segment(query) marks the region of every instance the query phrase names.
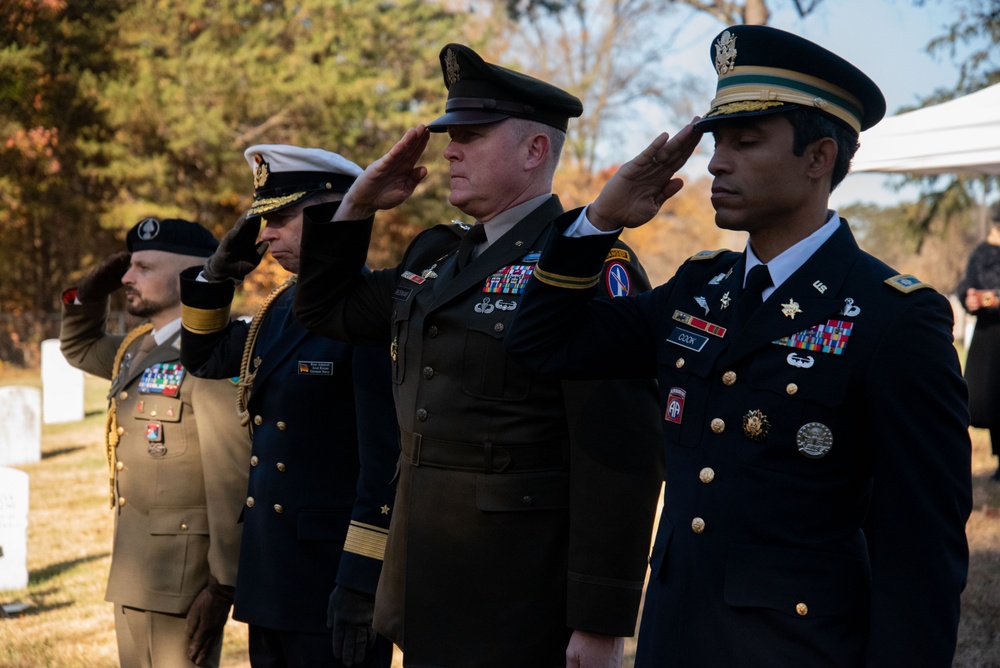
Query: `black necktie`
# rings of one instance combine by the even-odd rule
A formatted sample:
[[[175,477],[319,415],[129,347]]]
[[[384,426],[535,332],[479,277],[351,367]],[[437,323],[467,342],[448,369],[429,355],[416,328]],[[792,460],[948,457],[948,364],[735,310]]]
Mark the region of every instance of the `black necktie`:
[[[471,262],[475,256],[476,249],[480,244],[486,240],[485,226],[481,224],[476,224],[470,228],[460,242],[457,261],[458,269],[461,270]]]
[[[739,306],[741,321],[745,323],[756,309],[763,301],[762,292],[773,284],[767,265],[759,264],[750,269],[746,279],[746,285],[740,297]]]

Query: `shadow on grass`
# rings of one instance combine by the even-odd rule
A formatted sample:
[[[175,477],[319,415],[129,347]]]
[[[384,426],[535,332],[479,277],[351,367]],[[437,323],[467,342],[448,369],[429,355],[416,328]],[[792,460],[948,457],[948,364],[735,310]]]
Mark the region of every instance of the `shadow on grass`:
[[[63,455],[68,455],[86,448],[83,446],[73,446],[46,451],[42,453],[41,458],[44,460]]]
[[[29,580],[32,585],[40,585],[78,566],[105,558],[109,556],[109,552],[90,555],[76,559],[57,563],[49,565],[41,569],[36,570],[29,572]]]

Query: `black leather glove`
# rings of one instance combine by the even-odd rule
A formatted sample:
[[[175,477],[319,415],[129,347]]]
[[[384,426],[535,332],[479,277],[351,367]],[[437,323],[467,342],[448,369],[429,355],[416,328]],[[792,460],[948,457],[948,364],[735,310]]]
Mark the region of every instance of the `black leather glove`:
[[[187,654],[189,660],[200,666],[209,658],[209,653],[223,632],[233,600],[234,587],[220,584],[210,573],[207,586],[196,596],[190,607],[186,617],[186,634],[190,639]]]
[[[121,251],[110,256],[81,279],[77,289],[77,299],[82,302],[99,302],[122,287],[122,278],[130,267],[131,253],[127,251]]]
[[[303,209],[303,213],[304,219],[313,223],[325,223],[330,222],[340,205],[340,200],[325,202],[308,206]]]
[[[244,214],[224,236],[215,252],[206,262],[202,271],[204,278],[211,282],[222,282],[228,280],[238,284],[252,271],[258,266],[269,245],[266,241],[257,242],[260,225],[260,217],[247,218]]]
[[[375,600],[373,596],[338,585],[329,596],[327,627],[333,629],[333,650],[334,656],[348,666],[360,663],[364,660],[367,648],[373,646],[376,640],[376,634],[372,626]]]

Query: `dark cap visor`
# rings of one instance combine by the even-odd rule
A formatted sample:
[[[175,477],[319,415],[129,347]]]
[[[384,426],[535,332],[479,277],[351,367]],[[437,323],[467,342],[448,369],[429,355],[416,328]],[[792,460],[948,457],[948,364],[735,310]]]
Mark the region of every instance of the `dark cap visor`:
[[[448,126],[459,125],[468,125],[489,124],[501,121],[511,117],[507,114],[477,110],[454,110],[446,113],[426,126],[427,129],[432,132],[446,132]]]

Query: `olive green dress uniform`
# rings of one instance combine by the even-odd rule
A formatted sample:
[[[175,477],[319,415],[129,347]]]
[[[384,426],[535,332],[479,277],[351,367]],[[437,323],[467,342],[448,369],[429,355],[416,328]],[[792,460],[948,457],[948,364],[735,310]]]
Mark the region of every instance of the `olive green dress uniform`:
[[[566,382],[529,372],[505,357],[502,342],[522,300],[520,278],[533,268],[542,233],[562,208],[553,195],[459,271],[455,252],[466,229],[458,225],[436,226],[415,238],[398,267],[361,276],[373,221],[324,223],[305,219],[302,264],[294,307],[301,322],[328,336],[384,345],[391,350],[396,408],[403,438],[396,505],[376,600],[375,627],[402,647],[407,666],[564,666],[566,645],[572,629],[622,636],[632,636],[646,568],[652,518],[661,481],[654,385],[650,381]],[[630,249],[621,244],[608,256],[604,274],[615,292],[645,290],[649,283]]]
[[[246,461],[249,455],[249,438],[235,415],[235,387],[229,380],[206,380],[193,377],[180,366],[180,330],[151,350],[134,369],[131,363],[140,344],[138,338],[130,344],[118,369],[113,368],[116,352],[125,337],[106,334],[104,327],[109,310],[107,300],[102,303],[64,304],[60,338],[62,352],[72,366],[113,381],[108,399],[116,401],[119,441],[116,451],[113,501],[115,512],[114,545],[105,599],[121,606],[184,616],[195,597],[207,584],[209,572],[224,585],[235,586],[241,532],[238,520],[247,484]],[[147,383],[156,388],[161,391],[147,391]]]

